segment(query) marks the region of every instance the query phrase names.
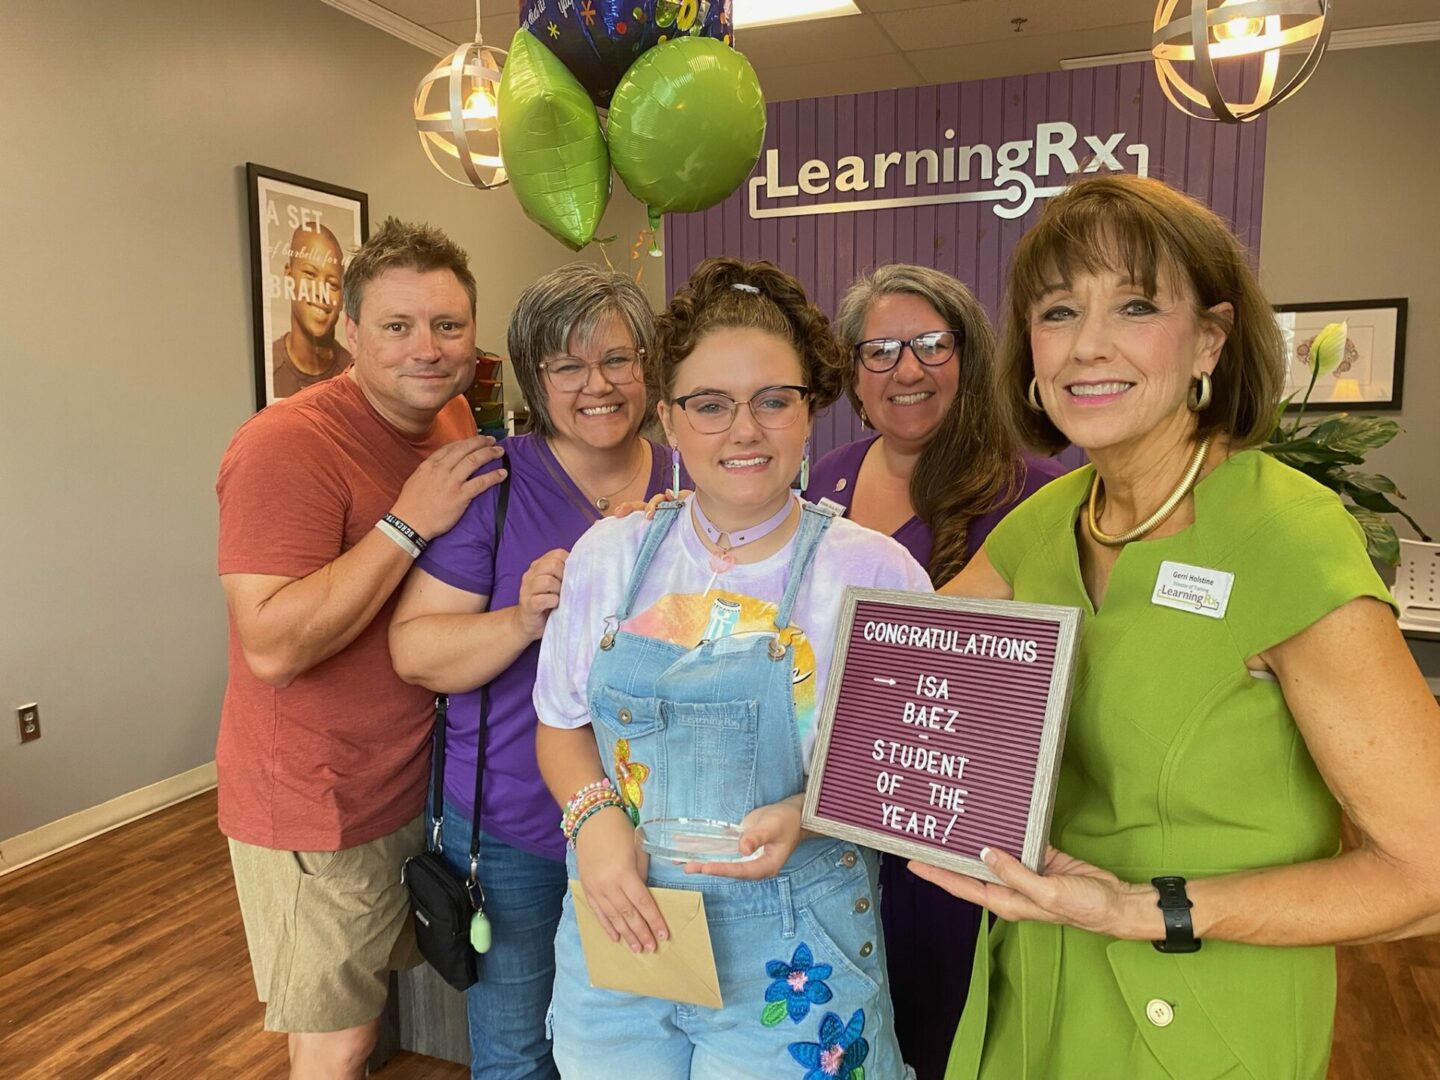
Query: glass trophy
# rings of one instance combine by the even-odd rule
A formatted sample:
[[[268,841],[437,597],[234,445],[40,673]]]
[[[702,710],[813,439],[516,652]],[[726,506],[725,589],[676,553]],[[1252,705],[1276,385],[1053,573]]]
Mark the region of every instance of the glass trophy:
[[[763,854],[763,846],[750,854],[743,854],[739,847],[744,831],[740,825],[711,819],[681,817],[654,819],[643,823],[635,830],[636,841],[650,856],[675,862],[730,863],[750,862]]]

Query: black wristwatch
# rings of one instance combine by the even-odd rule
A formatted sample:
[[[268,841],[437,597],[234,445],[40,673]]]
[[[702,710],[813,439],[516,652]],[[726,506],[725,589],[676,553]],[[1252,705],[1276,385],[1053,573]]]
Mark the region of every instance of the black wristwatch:
[[[1186,894],[1184,878],[1179,876],[1160,876],[1152,879],[1152,884],[1159,892],[1158,906],[1163,912],[1166,935],[1164,940],[1151,942],[1156,950],[1168,954],[1181,954],[1197,952],[1203,943],[1194,936],[1193,926],[1190,910],[1193,905]]]

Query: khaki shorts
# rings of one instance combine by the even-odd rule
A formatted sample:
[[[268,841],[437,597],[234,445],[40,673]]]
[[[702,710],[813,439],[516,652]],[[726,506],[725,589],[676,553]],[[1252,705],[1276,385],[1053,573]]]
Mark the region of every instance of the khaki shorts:
[[[259,1001],[266,1003],[265,1030],[288,1032],[327,1032],[359,1026],[378,1018],[386,1004],[390,970],[415,966],[421,959],[413,935],[408,894],[400,879],[402,861],[424,849],[423,816],[398,831],[356,847],[333,852],[299,852],[262,848],[231,839],[228,843]]]

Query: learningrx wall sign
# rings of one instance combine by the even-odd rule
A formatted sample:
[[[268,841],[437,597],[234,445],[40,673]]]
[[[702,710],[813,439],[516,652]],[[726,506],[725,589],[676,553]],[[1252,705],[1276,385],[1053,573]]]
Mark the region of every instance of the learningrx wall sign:
[[[1076,177],[1129,172],[1158,178],[1205,203],[1232,224],[1241,241],[1258,257],[1267,119],[1241,125],[1212,124],[1187,117],[1167,101],[1148,63],[1133,63],[768,103],[765,144],[750,178],[724,202],[701,213],[667,215],[662,238],[668,296],[679,290],[702,259],[723,255],[768,260],[800,279],[811,299],[833,316],[846,289],[860,276],[887,263],[911,263],[938,269],[964,282],[994,318],[999,314],[1010,253],[1053,196]],[[812,452],[817,455],[864,434],[855,412],[843,400],[815,417]],[[1242,72],[1224,74],[1224,92],[1240,94]]]
[[[996,216],[1007,219],[1023,217],[1038,200],[1060,193],[1067,178],[1103,170],[1131,172],[1148,176],[1150,151],[1146,143],[1133,141],[1125,131],[1082,135],[1075,124],[1062,120],[1036,124],[1032,136],[995,145],[985,142],[961,144],[955,127],[945,128],[943,145],[879,152],[867,155],[847,154],[831,162],[816,157],[798,163],[782,161],[782,150],[771,148],[764,153],[764,173],[749,180],[749,214],[753,219],[843,213],[969,202],[989,203]],[[781,205],[802,193],[815,196],[864,192],[870,196],[853,200]]]

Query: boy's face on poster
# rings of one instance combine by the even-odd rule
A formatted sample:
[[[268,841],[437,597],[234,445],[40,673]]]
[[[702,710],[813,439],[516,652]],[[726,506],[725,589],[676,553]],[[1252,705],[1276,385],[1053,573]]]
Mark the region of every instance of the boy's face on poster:
[[[284,271],[284,288],[291,305],[291,326],[315,340],[333,340],[341,308],[342,258],[338,242],[328,230],[322,227],[296,229],[291,241]]]

